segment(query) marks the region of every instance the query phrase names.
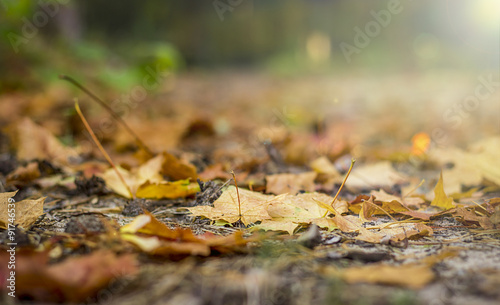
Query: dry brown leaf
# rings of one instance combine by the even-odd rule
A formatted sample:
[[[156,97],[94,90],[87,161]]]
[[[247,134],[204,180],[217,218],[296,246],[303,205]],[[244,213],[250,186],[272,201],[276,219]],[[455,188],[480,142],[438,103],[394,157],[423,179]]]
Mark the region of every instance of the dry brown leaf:
[[[361,208],[358,213],[360,217],[363,221],[373,221],[372,215],[387,215],[407,212],[411,210],[405,206],[401,201],[403,200],[397,196],[389,195],[382,191],[378,192],[372,192],[370,199],[361,201]],[[380,201],[379,197],[384,200],[391,200],[389,201]],[[377,198],[376,195],[380,195]]]
[[[18,192],[12,192],[8,193],[0,193],[0,228],[6,229],[9,223],[12,223],[12,219],[14,223],[24,228],[29,228],[43,213],[43,204],[46,197],[44,197],[34,200],[24,200],[17,202],[9,202],[9,198],[11,198]],[[9,204],[13,204],[15,207],[15,213],[9,205]]]
[[[382,161],[374,164],[365,165],[354,168],[346,182],[346,187],[353,189],[370,189],[377,188],[392,187],[397,184],[403,183],[407,180],[406,176],[394,170],[390,162],[386,161]]]
[[[458,207],[457,208],[453,210],[451,214],[455,217],[460,221],[466,224],[470,223],[475,224],[479,224],[482,228],[487,230],[492,228],[493,230],[494,226],[490,219],[486,216],[482,216],[476,215],[475,210],[474,208]]]
[[[30,162],[25,167],[21,166],[12,172],[6,177],[6,181],[7,185],[22,186],[38,178],[41,176],[37,162]]]
[[[133,221],[125,225],[120,228],[120,232],[124,234],[129,234],[142,233],[162,237],[169,239],[176,239],[182,236],[179,231],[170,229],[167,225],[163,223],[158,220],[148,211],[144,211],[145,214],[138,215]]]
[[[197,175],[196,167],[190,163],[176,157],[169,153],[165,152],[162,154],[164,159],[162,166],[162,173],[167,176],[174,180],[191,179],[192,181],[196,181]]]
[[[270,175],[266,176],[266,192],[276,194],[283,194],[288,193],[293,195],[298,193],[300,191],[312,192],[315,191],[315,186],[314,181],[317,175],[315,172],[304,172],[306,173],[294,174],[280,174]]]
[[[374,202],[374,197],[372,196],[367,200],[362,202],[361,205],[361,209],[359,212],[359,216],[362,221],[365,222],[374,220],[375,219],[371,216],[378,212],[382,212],[377,208],[377,206]]]
[[[69,258],[60,263],[49,265],[48,261],[49,257],[47,252],[21,252],[16,254],[16,296],[21,296],[40,302],[56,302],[60,303],[81,302],[96,295],[99,290],[105,287],[114,279],[122,276],[135,274],[137,270],[137,262],[134,255],[128,255],[117,256],[110,251],[102,250],[85,256]],[[0,254],[0,273],[8,275],[7,265],[8,253],[4,252]]]
[[[187,122],[178,116],[176,119],[160,117],[152,120],[145,120],[132,116],[127,119],[127,123],[136,134],[147,143],[148,147],[153,151],[160,151],[173,149],[177,148],[183,133],[186,127]],[[129,147],[132,145],[136,145],[135,141],[125,129],[120,128],[113,135],[113,141],[118,148],[123,147]]]
[[[474,144],[466,151],[453,147],[449,147],[445,149],[441,148],[436,148],[430,151],[429,155],[430,159],[443,166],[450,163],[454,164],[454,167],[443,170],[444,184],[444,189],[447,194],[460,193],[462,190],[462,186],[470,187],[479,185],[484,178],[500,186],[500,163],[498,157],[498,152],[500,149],[500,137],[492,137],[480,141]]]
[[[199,177],[204,180],[226,179],[231,179],[231,174],[226,171],[223,169],[223,165],[219,163],[211,165],[210,165],[206,167],[204,171],[199,174]],[[240,180],[239,178],[238,181]]]
[[[206,256],[210,255],[212,250],[222,253],[239,251],[241,247],[246,245],[249,241],[253,241],[257,239],[244,239],[241,231],[227,236],[219,236],[209,233],[203,235],[195,236],[191,230],[179,228],[171,229],[165,224],[161,222],[150,213],[145,210],[145,214],[137,216],[132,222],[120,228],[121,238],[135,245],[144,252],[155,255],[170,256],[181,256],[193,255]]]
[[[402,197],[389,194],[387,194],[384,190],[380,189],[379,191],[372,191],[369,193],[375,197],[375,202],[379,201],[388,203],[394,201],[399,202],[401,206],[406,207],[404,208],[408,209],[411,207],[416,208],[420,207],[421,204],[425,202],[425,200],[420,197]]]
[[[70,164],[72,159],[76,159],[78,157],[78,153],[77,149],[70,148],[65,146],[49,131],[43,127],[34,123],[30,118],[24,118],[17,123],[11,130],[11,138],[16,149],[17,157],[23,160],[28,160],[41,159],[50,160],[52,163],[66,165]]]
[[[381,284],[405,287],[416,289],[422,288],[434,279],[434,274],[429,265],[409,264],[397,266],[392,266],[384,264],[373,264],[367,266],[346,268],[341,274],[344,280],[349,283],[360,283]]]
[[[398,213],[403,214],[415,218],[423,220],[430,220],[431,218],[432,217],[437,215],[441,213],[439,212],[423,212],[410,210],[408,211],[402,211]]]
[[[340,173],[338,171],[333,164],[327,157],[323,156],[312,161],[310,165],[311,167],[316,173],[328,176],[329,177],[341,177]]]
[[[490,215],[490,220],[491,222],[497,229],[500,228],[500,206],[497,206],[495,210],[491,216]]]
[[[425,236],[429,236],[433,234],[432,228],[424,224],[420,223],[398,223],[395,227],[391,228],[385,228],[380,230],[377,234],[381,234],[385,238],[389,237],[390,240],[396,242],[401,241],[405,239],[416,239]]]

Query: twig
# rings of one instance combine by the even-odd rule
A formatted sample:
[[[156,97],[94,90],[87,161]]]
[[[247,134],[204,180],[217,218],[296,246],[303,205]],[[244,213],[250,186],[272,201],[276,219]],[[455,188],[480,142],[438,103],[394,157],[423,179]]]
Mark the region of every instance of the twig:
[[[130,196],[130,198],[134,198],[135,200],[135,195],[133,194],[132,193],[129,187],[126,183],[124,179],[114,164],[110,157],[104,149],[92,130],[90,126],[83,115],[80,109],[78,102],[75,99],[75,108],[82,121],[85,126],[85,127],[91,136],[94,142],[98,147],[102,154],[103,154],[107,161],[112,167],[127,190]]]
[[[355,159],[351,159],[351,162],[350,167],[342,183],[333,200],[331,204],[330,204],[332,207],[340,193],[346,181],[350,174],[354,164],[356,161]]]
[[[238,209],[239,215],[239,219],[240,221],[242,216],[241,211],[241,204],[240,199],[239,192],[235,175],[234,171],[231,171],[232,177],[233,175],[233,180],[235,184],[237,194],[238,202]]]
[[[152,152],[144,143],[139,137],[126,123],[119,115],[115,112],[102,100],[78,82],[71,77],[66,75],[59,75],[59,78],[65,80],[69,82],[81,90],[89,96],[96,102],[108,111],[114,119],[118,122],[126,129],[129,134],[133,136],[138,146],[148,153],[151,157],[155,155]]]

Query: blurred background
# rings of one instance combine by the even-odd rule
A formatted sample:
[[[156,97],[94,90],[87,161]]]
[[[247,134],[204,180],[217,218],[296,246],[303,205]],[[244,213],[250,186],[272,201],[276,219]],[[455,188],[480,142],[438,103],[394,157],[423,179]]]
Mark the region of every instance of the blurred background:
[[[132,122],[139,113],[151,121],[160,113],[164,116],[212,116],[217,133],[231,129],[231,115],[243,114],[268,127],[273,118],[286,113],[286,127],[303,124],[314,128],[326,121],[349,122],[349,127],[335,129],[349,138],[360,137],[365,139],[374,131],[366,126],[377,123],[377,133],[408,141],[414,133],[424,131],[436,142],[444,142],[443,133],[453,139],[471,140],[485,134],[497,134],[500,130],[499,64],[500,28],[500,0],[442,0],[438,1],[382,0],[371,1],[353,0],[211,0],[207,1],[137,0],[80,1],[76,0],[0,0],[0,87],[2,107],[14,101],[23,103],[17,92],[32,92],[38,105],[21,108],[14,116],[29,115],[40,120],[58,114],[42,106],[47,99],[63,100],[64,109],[72,107],[71,97],[78,95],[56,77],[61,73],[71,75],[112,101],[132,92],[141,97],[141,111],[124,113]],[[192,111],[178,108],[190,102],[204,106]],[[238,110],[224,114],[229,106],[244,105]],[[53,128],[60,136],[64,131]]]

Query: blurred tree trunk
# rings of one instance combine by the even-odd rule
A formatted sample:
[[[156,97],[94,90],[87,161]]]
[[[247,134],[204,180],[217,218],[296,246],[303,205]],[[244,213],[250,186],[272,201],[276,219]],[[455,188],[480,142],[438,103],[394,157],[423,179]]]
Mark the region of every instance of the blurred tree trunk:
[[[83,26],[82,21],[77,4],[73,2],[67,5],[62,5],[59,12],[56,16],[57,27],[61,37],[69,42],[77,42],[81,39],[82,35]]]

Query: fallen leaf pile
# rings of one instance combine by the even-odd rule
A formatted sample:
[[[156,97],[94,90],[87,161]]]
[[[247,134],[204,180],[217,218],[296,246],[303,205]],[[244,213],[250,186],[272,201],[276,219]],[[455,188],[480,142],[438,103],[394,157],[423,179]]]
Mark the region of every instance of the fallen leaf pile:
[[[125,181],[126,185],[124,185],[120,178],[112,168],[103,173],[102,176],[108,187],[118,194],[131,199],[128,189],[137,197],[142,198],[176,198],[189,196],[194,194],[199,191],[199,187],[197,183],[191,181],[197,177],[195,168],[191,164],[183,162],[172,155],[167,153],[163,153],[149,160],[142,165],[129,171],[118,166],[118,171]],[[168,181],[163,180],[163,174],[179,179],[184,179],[186,180]]]
[[[280,123],[258,126],[243,113],[262,112],[246,94],[244,109],[232,110],[233,96],[221,100],[216,92],[206,93],[195,86],[186,86],[185,92],[169,91],[150,113],[134,112],[129,123],[146,144],[139,148],[126,130],[110,131],[89,110],[84,111],[103,148],[83,147],[86,133],[78,121],[68,116],[68,122],[23,118],[7,124],[0,135],[0,291],[9,293],[8,278],[15,271],[17,300],[46,303],[107,303],[98,297],[109,292],[123,297],[114,303],[188,304],[263,303],[308,303],[308,297],[330,303],[358,304],[335,297],[339,294],[355,294],[350,285],[362,283],[377,290],[396,286],[404,292],[431,289],[457,292],[454,285],[464,284],[472,295],[487,291],[491,300],[500,295],[496,289],[500,272],[494,263],[500,252],[498,241],[500,222],[500,137],[486,138],[464,148],[437,146],[425,131],[408,136],[400,123],[369,116],[356,124],[340,118],[312,117],[298,110],[294,117],[279,113]],[[396,138],[384,141],[375,133],[390,131]],[[373,303],[405,303],[392,296],[382,301],[376,299]],[[5,251],[15,248],[15,270],[8,268],[13,255]],[[263,94],[264,100],[273,102],[275,93]],[[114,283],[131,290],[111,291]],[[334,301],[322,294],[324,290],[332,293]],[[194,107],[190,99],[204,100]],[[135,299],[137,288],[145,297]],[[101,154],[112,156],[107,164]],[[281,293],[274,300],[269,291]],[[407,141],[398,147],[394,141]],[[304,100],[315,100],[306,94]],[[228,91],[240,89],[229,86]]]
[[[230,187],[210,206],[198,206],[187,209],[195,216],[201,216],[215,221],[219,224],[229,224],[240,221],[247,226],[252,225],[254,229],[285,231],[291,234],[302,224],[315,224],[320,227],[332,230],[337,228],[344,232],[354,232],[359,233],[356,239],[374,243],[386,242],[390,241],[397,242],[407,239],[413,239],[424,236],[432,235],[433,230],[422,222],[446,213],[453,215],[462,221],[477,224],[486,229],[493,228],[487,216],[477,214],[474,209],[468,210],[464,207],[455,209],[456,203],[444,193],[442,175],[434,189],[435,196],[430,204],[424,204],[424,200],[420,197],[407,197],[403,198],[388,194],[382,190],[378,191],[372,191],[371,196],[361,196],[349,203],[338,199],[332,207],[333,197],[320,193],[302,193],[295,195],[286,194],[276,195],[267,195],[257,192]],[[391,217],[392,221],[365,228],[362,223],[376,220],[375,215],[382,215]],[[400,222],[394,219],[392,215],[406,216],[417,220]],[[303,186],[302,180],[291,180],[286,176],[288,189],[292,183]],[[346,215],[350,210],[359,215]],[[428,211],[433,207],[437,207],[438,211]],[[276,183],[273,176],[272,187]]]
[[[209,233],[195,236],[191,230],[179,228],[175,229],[171,229],[166,225],[158,220],[151,213],[147,212],[145,214],[137,216],[132,222],[120,228],[121,238],[137,246],[140,250],[153,255],[172,257],[183,257],[191,255],[209,256],[213,250],[221,253],[242,251],[244,247],[251,239],[244,239],[241,232],[237,232],[231,235],[225,236],[219,236]]]

